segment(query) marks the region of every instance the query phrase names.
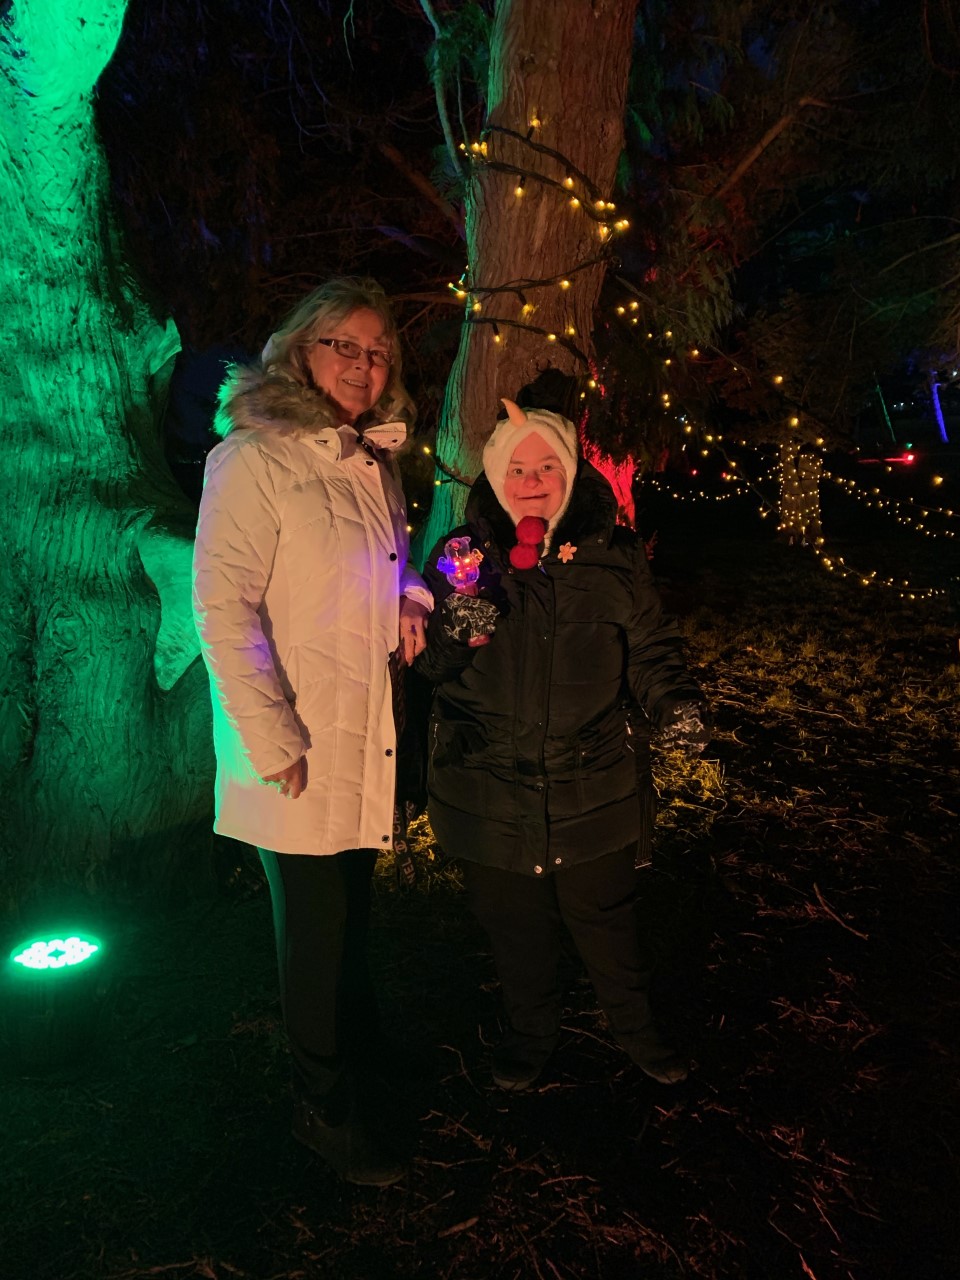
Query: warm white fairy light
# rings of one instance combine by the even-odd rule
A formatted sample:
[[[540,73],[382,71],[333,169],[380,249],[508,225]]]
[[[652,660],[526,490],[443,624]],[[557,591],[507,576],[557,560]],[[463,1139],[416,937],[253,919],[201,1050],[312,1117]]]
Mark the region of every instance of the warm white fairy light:
[[[842,578],[855,580],[864,588],[881,588],[898,592],[900,600],[928,600],[945,596],[947,589],[934,587],[922,588],[914,586],[907,579],[880,578],[875,571],[867,573],[847,565],[842,556],[828,556],[819,545],[814,545],[813,549],[823,567]]]
[[[702,488],[682,492],[663,482],[655,476],[646,475],[642,477],[644,485],[659,493],[669,495],[672,499],[681,503],[694,504],[698,503],[715,504],[743,496],[749,491],[745,484],[737,483],[735,477],[730,478],[731,482],[722,493],[710,492]]]
[[[825,472],[824,476],[849,496],[854,498],[868,508],[882,513],[902,526],[926,537],[954,539],[958,536],[956,529],[933,529],[923,522],[934,515],[946,519],[955,518],[952,510],[921,505],[911,497],[900,500],[885,496],[876,487],[866,492],[852,479]],[[909,508],[915,508],[919,514],[915,515]]]

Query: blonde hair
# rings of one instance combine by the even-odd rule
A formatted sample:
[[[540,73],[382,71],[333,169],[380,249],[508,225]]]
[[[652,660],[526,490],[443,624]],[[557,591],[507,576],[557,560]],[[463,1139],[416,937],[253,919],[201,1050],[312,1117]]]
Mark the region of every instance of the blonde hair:
[[[312,386],[307,364],[306,352],[321,337],[325,337],[355,311],[363,309],[373,311],[381,320],[392,358],[384,390],[372,412],[382,421],[402,419],[412,424],[416,414],[415,406],[402,381],[402,365],[399,337],[390,302],[382,287],[373,278],[341,277],[331,280],[312,291],[291,311],[271,337],[261,357],[264,370],[283,372],[305,387]]]

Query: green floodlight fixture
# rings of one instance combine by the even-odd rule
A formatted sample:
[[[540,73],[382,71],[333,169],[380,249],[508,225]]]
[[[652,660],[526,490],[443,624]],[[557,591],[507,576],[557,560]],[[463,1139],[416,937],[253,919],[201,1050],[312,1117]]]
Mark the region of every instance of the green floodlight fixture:
[[[18,1068],[27,1072],[56,1070],[79,1063],[102,1039],[111,990],[107,951],[101,940],[82,929],[57,929],[25,939],[12,949],[4,973],[2,1000],[2,1034],[11,1059]]]
[[[74,934],[65,938],[38,939],[14,949],[10,960],[15,964],[22,965],[25,970],[49,972],[80,965],[92,959],[102,949],[98,941]]]

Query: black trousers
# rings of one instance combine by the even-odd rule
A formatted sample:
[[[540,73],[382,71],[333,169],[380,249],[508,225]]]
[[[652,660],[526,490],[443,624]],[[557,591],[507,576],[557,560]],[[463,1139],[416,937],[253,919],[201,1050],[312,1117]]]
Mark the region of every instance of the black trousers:
[[[294,1088],[302,1096],[328,1107],[349,1106],[349,1082],[353,1069],[374,1044],[379,1030],[377,1004],[368,969],[367,950],[371,879],[378,851],[362,849],[321,856],[285,854],[259,849],[271,893],[277,951],[282,1010],[293,1064]]]
[[[566,926],[582,959],[614,1036],[635,1061],[647,1061],[662,1048],[653,1023],[648,995],[650,969],[639,934],[636,909],[639,875],[635,867],[636,845],[539,878],[468,862],[462,864],[470,908],[489,936],[509,1026],[507,1034],[514,1043],[528,1041],[534,1054],[550,1052],[558,1038],[563,995],[559,983],[562,928]]]

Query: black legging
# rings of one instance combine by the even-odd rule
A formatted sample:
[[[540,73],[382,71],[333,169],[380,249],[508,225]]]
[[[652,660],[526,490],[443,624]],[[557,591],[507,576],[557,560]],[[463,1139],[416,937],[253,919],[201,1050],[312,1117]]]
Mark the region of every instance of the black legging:
[[[290,855],[259,849],[271,892],[283,1015],[293,1063],[295,1089],[308,1099],[329,1104],[346,1091],[341,1088],[352,1066],[363,1059],[365,1047],[373,1043],[378,1031],[377,1005],[368,970],[366,949],[370,906],[370,884],[378,851],[368,849],[348,850],[332,855]]]

